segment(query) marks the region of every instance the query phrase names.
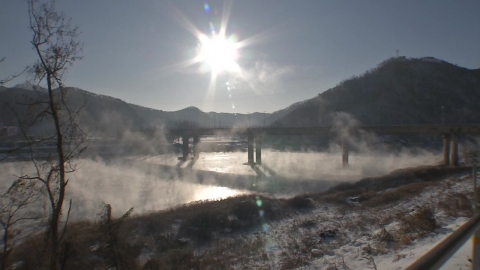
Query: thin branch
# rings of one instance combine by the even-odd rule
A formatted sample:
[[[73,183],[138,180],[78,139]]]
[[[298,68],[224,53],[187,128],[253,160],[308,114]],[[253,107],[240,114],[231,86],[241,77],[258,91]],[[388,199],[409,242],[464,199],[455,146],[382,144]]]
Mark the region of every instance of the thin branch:
[[[19,77],[28,70],[29,70],[30,67],[28,65],[25,69],[20,72],[13,75],[8,76],[7,78],[3,79],[0,80],[0,86],[2,86],[6,83],[7,83],[18,77]],[[0,63],[4,62],[6,58],[7,57],[4,57],[0,59]]]

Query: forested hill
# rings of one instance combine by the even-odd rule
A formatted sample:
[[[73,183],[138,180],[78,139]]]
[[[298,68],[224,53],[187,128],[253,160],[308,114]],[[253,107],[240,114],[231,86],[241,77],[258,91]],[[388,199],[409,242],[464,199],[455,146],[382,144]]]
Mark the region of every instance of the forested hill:
[[[404,125],[427,124],[480,124],[480,69],[473,70],[461,67],[430,57],[415,59],[408,59],[404,57],[387,59],[373,69],[366,72],[362,75],[351,78],[305,102],[283,117],[273,122],[272,126],[326,126],[334,124],[338,121],[343,121],[347,118],[360,124],[369,125]]]
[[[100,136],[117,137],[127,131],[147,129],[162,127],[209,127],[256,126],[271,123],[272,119],[271,114],[258,113],[244,114],[204,112],[195,107],[189,107],[176,111],[165,111],[148,108],[128,103],[117,98],[96,94],[74,87],[67,87],[65,96],[68,108],[73,112],[79,111],[77,121],[83,130],[92,136]],[[7,126],[18,126],[22,123],[30,123],[44,108],[38,102],[46,99],[46,90],[38,88],[34,91],[30,85],[22,84],[10,88],[0,87],[0,122]],[[47,117],[42,119],[37,119],[34,125],[29,125],[28,135],[35,135],[50,134],[53,128],[52,120]],[[38,104],[35,106],[28,106],[28,104]],[[59,90],[54,90],[55,94]]]
[[[67,104],[73,110],[81,108],[78,119],[83,128],[93,136],[117,136],[125,131],[164,126],[170,127],[181,126],[219,127],[246,126],[263,126],[263,125],[300,127],[334,125],[338,121],[348,121],[366,125],[400,125],[423,124],[480,124],[480,69],[470,70],[431,57],[416,59],[402,57],[389,59],[360,76],[351,78],[309,100],[298,102],[286,108],[270,114],[258,113],[244,114],[204,112],[195,107],[191,107],[171,112],[147,108],[129,103],[113,97],[95,94],[75,87],[67,88]],[[22,105],[42,98],[46,90],[34,91],[27,85],[19,85],[11,88],[0,87],[0,121],[5,125],[17,125],[17,117],[32,117],[36,111],[25,112],[28,106]],[[53,126],[45,119],[36,123],[31,129],[32,134],[48,133]]]

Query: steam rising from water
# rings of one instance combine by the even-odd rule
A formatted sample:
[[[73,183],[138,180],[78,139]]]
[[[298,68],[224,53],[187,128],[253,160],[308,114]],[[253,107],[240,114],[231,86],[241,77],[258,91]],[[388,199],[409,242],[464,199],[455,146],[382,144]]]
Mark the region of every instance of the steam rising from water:
[[[111,204],[115,215],[120,215],[133,206],[136,214],[164,209],[193,201],[222,198],[252,192],[261,192],[276,196],[289,196],[304,192],[319,191],[340,182],[358,180],[363,177],[381,175],[398,168],[430,164],[434,164],[440,161],[440,156],[425,151],[415,155],[407,151],[400,154],[369,153],[361,154],[351,154],[349,168],[341,168],[341,155],[334,146],[329,153],[304,152],[300,153],[269,151],[263,151],[263,165],[252,167],[244,164],[248,155],[243,152],[219,153],[202,153],[197,161],[178,162],[176,154],[113,160],[81,160],[79,168],[75,173],[69,175],[68,196],[73,199],[73,208],[71,214],[73,218],[87,218],[94,219],[103,202]],[[0,184],[3,190],[15,179],[14,174],[20,174],[21,169],[28,170],[32,165],[27,162],[0,163]]]

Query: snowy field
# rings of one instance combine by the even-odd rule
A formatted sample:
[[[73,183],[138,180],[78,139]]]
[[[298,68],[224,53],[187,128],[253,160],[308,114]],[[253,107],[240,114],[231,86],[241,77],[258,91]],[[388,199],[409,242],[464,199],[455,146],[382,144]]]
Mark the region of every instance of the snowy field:
[[[360,208],[356,211],[346,211],[340,207],[331,206],[319,207],[309,214],[296,216],[290,219],[274,224],[269,224],[269,230],[267,234],[269,264],[272,269],[279,267],[289,260],[296,262],[301,258],[309,262],[298,269],[393,269],[397,270],[404,269],[440,242],[469,219],[465,217],[453,217],[437,206],[448,194],[464,194],[472,200],[472,178],[467,173],[446,179],[432,187],[427,188],[418,196],[400,202],[392,206],[369,209]],[[400,244],[386,241],[381,237],[386,231],[390,236],[400,231],[400,223],[395,220],[385,221],[392,217],[400,215],[412,215],[424,207],[434,209],[434,214],[438,227],[435,231],[418,238],[409,243]],[[471,265],[468,260],[472,253],[472,242],[468,241],[441,269],[445,270],[454,269],[471,269]],[[308,227],[304,224],[315,224]]]

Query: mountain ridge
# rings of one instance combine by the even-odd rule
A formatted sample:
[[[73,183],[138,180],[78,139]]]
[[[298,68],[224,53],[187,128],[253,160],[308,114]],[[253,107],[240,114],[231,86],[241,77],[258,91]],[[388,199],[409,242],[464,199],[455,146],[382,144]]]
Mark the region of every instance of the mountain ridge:
[[[147,128],[170,127],[192,127],[277,126],[283,127],[322,126],[332,125],[346,117],[349,122],[367,125],[444,124],[454,123],[459,124],[480,123],[476,120],[480,112],[480,107],[476,106],[480,101],[480,69],[467,69],[432,57],[414,58],[399,57],[385,60],[375,67],[358,76],[351,77],[310,99],[296,102],[285,108],[271,113],[258,112],[247,114],[238,114],[215,112],[204,112],[193,105],[177,111],[163,111],[129,103],[114,97],[94,93],[75,87],[66,87],[70,105],[74,108],[84,107],[81,112],[79,121],[87,126],[87,130],[106,136],[117,136],[127,130],[138,130]],[[19,103],[20,96],[32,98],[35,91],[24,89],[24,84],[12,88],[0,87],[0,102]],[[14,124],[15,115],[4,107],[0,119],[6,125]],[[37,129],[46,129],[48,125],[44,123]],[[18,105],[10,104],[10,106],[21,110]]]
[[[467,69],[432,57],[416,58],[399,57],[385,60],[376,67],[362,74],[345,80],[313,98],[308,100],[280,119],[273,122],[272,126],[326,126],[335,124],[339,114],[348,115],[352,120],[365,125],[397,125],[420,124],[447,124],[451,123],[466,124],[480,123],[476,119],[480,112],[476,105],[480,102],[480,69]]]
[[[65,87],[68,107],[73,110],[81,109],[78,116],[79,124],[88,131],[98,136],[118,137],[127,130],[138,130],[163,127],[221,127],[244,126],[256,126],[264,123],[268,114],[260,113],[240,114],[209,112],[204,112],[193,105],[177,111],[163,111],[129,103],[117,98],[105,95],[93,93],[76,87]],[[25,118],[28,110],[27,106],[19,105],[33,103],[45,97],[45,90],[37,91],[23,83],[9,88],[1,86],[0,91],[0,121],[6,125],[12,125],[19,126],[20,122],[25,123],[29,121]],[[50,126],[48,120],[37,122],[31,129],[32,135],[36,135],[47,132]],[[18,120],[18,115],[24,115],[22,119]]]

